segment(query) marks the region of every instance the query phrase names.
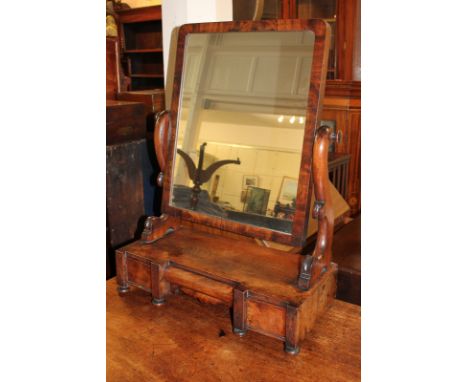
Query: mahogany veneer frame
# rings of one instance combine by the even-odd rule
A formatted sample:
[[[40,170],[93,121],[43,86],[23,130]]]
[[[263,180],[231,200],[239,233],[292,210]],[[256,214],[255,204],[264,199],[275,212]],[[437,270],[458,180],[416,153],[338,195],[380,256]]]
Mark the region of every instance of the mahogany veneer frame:
[[[159,156],[165,163],[166,171],[162,180],[160,176],[159,182],[163,183],[162,212],[170,216],[212,227],[222,230],[256,238],[299,247],[303,246],[307,238],[309,216],[311,212],[312,180],[312,155],[315,133],[319,126],[322,99],[325,91],[328,53],[330,41],[330,26],[321,19],[306,20],[292,19],[286,20],[249,21],[194,24],[183,25],[179,30],[174,75],[173,91],[169,121],[165,123],[177,127],[179,111],[182,82],[185,42],[187,35],[197,33],[208,33],[285,31],[311,31],[315,33],[315,38],[307,106],[301,162],[296,203],[296,211],[292,224],[292,230],[291,234],[260,227],[236,222],[211,216],[194,211],[178,208],[170,205],[171,188],[175,155],[177,128],[171,128],[169,134],[164,133],[164,140],[156,143],[157,150],[164,153]]]

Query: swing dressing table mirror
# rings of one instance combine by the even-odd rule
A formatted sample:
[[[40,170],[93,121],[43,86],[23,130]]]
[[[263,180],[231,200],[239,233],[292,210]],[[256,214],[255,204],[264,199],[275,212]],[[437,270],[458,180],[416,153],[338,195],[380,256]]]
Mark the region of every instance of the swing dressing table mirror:
[[[184,25],[179,29],[171,109],[159,114],[156,121],[154,142],[161,171],[156,182],[163,187],[162,216],[147,218],[141,240],[117,250],[117,275],[120,293],[126,293],[132,285],[151,292],[153,305],[163,305],[172,293],[184,292],[206,303],[219,303],[232,306],[233,333],[244,335],[249,329],[282,340],[288,353],[298,354],[299,343],[333,298],[336,286],[336,267],[331,261],[331,244],[333,236],[333,217],[327,167],[328,145],[335,138],[329,128],[319,126],[321,102],[324,92],[330,31],[327,23],[321,20],[271,20],[265,21],[209,23]],[[264,245],[270,241],[299,248],[305,244],[311,219],[318,219],[317,243],[313,252],[305,255],[284,252]]]

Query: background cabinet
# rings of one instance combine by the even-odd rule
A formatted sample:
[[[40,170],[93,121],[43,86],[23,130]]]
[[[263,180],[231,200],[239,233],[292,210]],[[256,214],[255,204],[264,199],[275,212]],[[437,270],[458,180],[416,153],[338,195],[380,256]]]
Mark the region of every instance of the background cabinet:
[[[325,19],[330,24],[332,31],[332,41],[329,59],[328,79],[360,80],[360,0],[259,0],[255,1],[247,0],[233,0],[233,14],[234,20],[242,20],[255,18],[260,19],[279,19],[298,18],[302,19],[317,18]]]
[[[106,230],[107,236],[106,277],[111,279],[115,274],[115,261],[114,250],[120,246],[134,240],[142,230],[139,224],[144,215],[144,195],[142,165],[143,158],[146,146],[145,141],[145,106],[141,103],[107,100],[106,109]]]
[[[361,181],[360,173],[361,169],[361,111],[360,88],[360,82],[352,81],[331,81],[327,86],[323,105],[322,116],[322,120],[332,121],[338,130],[342,130],[343,136],[341,143],[335,144],[335,152],[341,154],[350,154],[348,179],[346,191],[344,196],[351,209],[351,215],[355,215],[360,211],[361,205],[360,189]]]
[[[121,53],[121,57],[125,75],[128,79],[128,90],[132,91],[137,90],[164,89],[164,79],[162,37],[161,6],[152,6],[150,7],[138,8],[119,11],[119,33]]]
[[[156,188],[153,180],[160,170],[155,157],[152,135],[155,115],[164,108],[164,77],[162,39],[162,20],[161,5],[121,10],[117,11],[118,19],[118,43],[119,47],[117,57],[118,66],[122,74],[119,79],[119,87],[112,98],[122,101],[144,103],[144,116],[146,124],[146,134],[145,150],[143,150],[141,159],[143,170],[144,200],[145,212],[149,215],[159,214],[160,202],[160,189]],[[107,62],[108,73],[111,65]]]

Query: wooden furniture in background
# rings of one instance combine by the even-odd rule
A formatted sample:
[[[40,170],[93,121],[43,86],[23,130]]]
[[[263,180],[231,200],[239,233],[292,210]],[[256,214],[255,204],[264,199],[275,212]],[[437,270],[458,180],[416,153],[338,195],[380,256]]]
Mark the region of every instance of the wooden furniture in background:
[[[106,111],[106,192],[107,242],[107,279],[115,274],[113,252],[116,248],[135,239],[137,232],[139,220],[143,218],[144,213],[143,194],[142,162],[141,157],[146,144],[144,139],[146,134],[144,105],[140,103],[107,100]]]
[[[347,302],[360,305],[361,303],[361,219],[360,216],[340,228],[335,234],[333,246],[333,260],[338,266],[338,275],[337,298]]]
[[[121,92],[117,94],[117,99],[125,101],[140,102],[144,104],[147,117],[152,119],[147,125],[150,132],[154,130],[155,115],[160,111],[164,110],[165,106],[164,93],[164,89],[152,89],[148,90],[144,90],[125,92]]]
[[[145,138],[146,133],[144,115],[145,117],[145,108],[142,103],[112,100],[106,100],[106,145],[110,146],[131,141],[139,140]]]
[[[165,106],[165,94],[164,89],[152,89],[150,90],[130,91],[126,92],[122,92],[118,93],[116,97],[118,100],[134,102],[142,102],[145,106],[147,139],[152,142],[153,130],[154,132],[155,118],[156,114],[164,110]]]
[[[120,90],[114,97],[119,100],[135,102],[142,102],[145,106],[147,148],[142,157],[144,192],[145,210],[146,214],[159,214],[161,194],[152,180],[159,171],[152,143],[152,133],[154,126],[155,115],[164,109],[164,82],[162,36],[161,5],[131,9],[119,10],[119,33],[120,49],[117,59],[119,67],[123,68]]]
[[[233,0],[233,20],[251,20],[258,12],[262,20],[271,19],[292,19],[296,18],[305,19],[318,18],[325,19],[331,26],[332,32],[327,79],[360,80],[360,0],[237,0]],[[359,72],[359,77],[354,74]]]
[[[328,166],[329,176],[331,182],[336,188],[341,195],[346,199],[348,182],[349,165],[350,155],[346,154],[340,154],[333,152],[329,154],[328,162]]]
[[[106,99],[116,99],[116,96],[120,89],[120,67],[118,62],[119,60],[118,42],[116,38],[111,38],[107,37],[106,40]]]
[[[137,91],[121,92],[117,94],[117,99],[122,100],[136,102],[142,102],[145,106],[146,130],[146,149],[143,154],[142,160],[145,208],[146,215],[160,214],[161,193],[161,189],[155,186],[154,180],[156,176],[160,171],[153,145],[153,134],[156,114],[163,110],[165,106],[165,94],[163,89],[152,89]]]
[[[171,111],[160,115],[155,130],[155,144],[162,173],[158,178],[164,187],[162,216],[147,218],[141,240],[117,250],[117,277],[120,293],[127,293],[131,285],[151,292],[153,304],[160,305],[175,292],[181,291],[205,302],[222,304],[233,308],[233,331],[242,336],[248,331],[256,331],[283,341],[285,351],[292,354],[299,353],[299,344],[331,302],[335,292],[336,267],[331,262],[331,247],[334,221],[328,175],[328,146],[335,136],[328,127],[319,127],[319,110],[324,91],[329,37],[329,26],[321,20],[293,20],[283,21],[270,20],[261,22],[186,24],[179,31],[174,87]],[[312,55],[308,58],[307,83],[303,96],[298,95],[305,114],[302,139],[299,143],[299,177],[296,198],[296,212],[288,229],[282,231],[210,215],[196,210],[177,206],[173,201],[176,136],[182,93],[182,70],[192,70],[182,65],[186,52],[185,38],[199,34],[214,44],[223,38],[240,39],[234,46],[237,52],[240,44],[251,44],[251,39],[243,32],[285,32],[295,31],[296,35],[289,34],[285,43],[297,48],[298,40],[303,42],[303,48]],[[312,217],[318,220],[318,243],[313,252],[301,255],[260,246],[254,241],[238,240],[235,235],[299,246],[307,241],[309,221]],[[280,41],[271,34],[262,34],[273,47]],[[278,49],[278,61],[283,58],[285,49]],[[203,85],[196,81],[193,94]],[[194,107],[206,106],[207,102],[196,102]],[[191,132],[188,126],[183,134],[190,137]],[[267,55],[265,62],[278,62]],[[315,193],[315,203],[311,202],[312,187]],[[272,90],[270,97],[276,97],[277,90]],[[222,235],[218,231],[223,231],[233,236]],[[255,99],[248,103],[255,106]],[[198,229],[205,225],[206,230]]]
[[[326,94],[323,104],[322,120],[334,120],[336,123],[336,128],[342,132],[342,141],[334,145],[336,154],[350,154],[348,179],[347,184],[347,192],[344,196],[351,209],[351,215],[355,215],[360,211],[361,205],[360,162],[361,164],[361,115],[360,82],[347,81],[327,81]]]
[[[128,90],[132,91],[137,90],[164,89],[163,51],[162,46],[162,34],[161,5],[131,9],[121,10],[117,12],[119,16],[119,33],[121,52],[121,56],[125,75],[130,78],[130,85]]]
[[[221,305],[205,305],[183,295],[171,295],[164,310],[150,304],[151,294],[142,290],[137,290],[122,298],[117,295],[115,280],[108,280],[107,285],[107,307],[106,366],[108,380],[133,382],[148,381],[335,381],[360,382],[360,332],[361,328],[360,307],[336,300],[331,307],[317,322],[315,327],[302,343],[301,355],[296,359],[277,351],[277,340],[253,332],[241,339],[232,334],[228,307]]]

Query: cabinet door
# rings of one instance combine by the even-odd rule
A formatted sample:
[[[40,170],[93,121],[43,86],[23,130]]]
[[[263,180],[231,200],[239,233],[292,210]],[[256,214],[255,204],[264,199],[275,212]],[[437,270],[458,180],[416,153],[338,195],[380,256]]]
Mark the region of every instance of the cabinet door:
[[[288,1],[282,0],[233,0],[233,20],[237,21],[240,20],[260,20],[273,19],[288,18]]]
[[[360,0],[241,0],[233,0],[233,20],[258,20],[288,18],[299,18],[303,19],[318,18],[324,19],[330,24],[332,31],[332,39],[330,49],[327,79],[360,80]]]
[[[327,20],[330,24],[332,29],[333,39],[330,53],[328,79],[356,80],[360,80],[360,0],[294,0],[295,8],[291,6],[292,17],[305,18],[322,18]]]
[[[337,54],[336,50],[337,30],[337,23],[342,22],[337,20],[337,0],[296,0],[295,7],[292,7],[293,16],[302,19],[318,18],[327,20],[331,27],[331,42],[330,46],[328,70],[327,75],[327,79],[337,79]]]

